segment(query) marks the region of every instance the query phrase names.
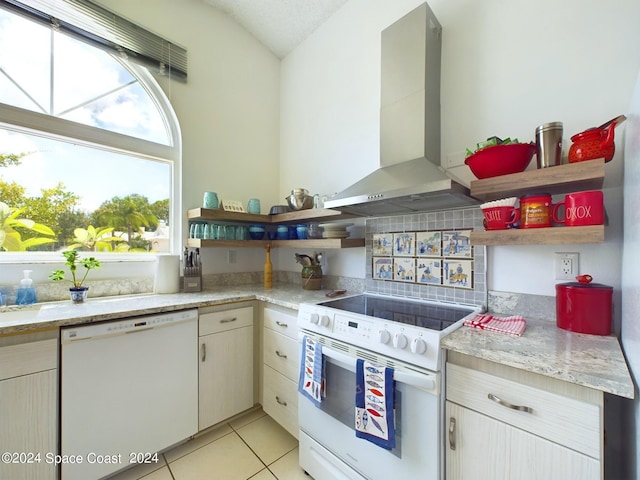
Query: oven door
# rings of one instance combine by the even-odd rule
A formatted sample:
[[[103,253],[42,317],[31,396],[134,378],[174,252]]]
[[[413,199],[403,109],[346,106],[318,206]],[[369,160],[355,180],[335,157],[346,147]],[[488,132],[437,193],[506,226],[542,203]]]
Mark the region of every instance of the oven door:
[[[323,345],[323,353],[325,357],[326,396],[319,407],[300,394],[299,403],[300,444],[299,457],[301,467],[316,480],[359,479],[421,478],[428,480],[441,480],[443,450],[440,445],[442,422],[442,403],[440,397],[440,376],[434,372],[413,370],[406,367],[396,366],[394,372],[396,387],[395,399],[396,409],[396,449],[386,450],[366,440],[357,438],[355,432],[355,385],[356,357]]]

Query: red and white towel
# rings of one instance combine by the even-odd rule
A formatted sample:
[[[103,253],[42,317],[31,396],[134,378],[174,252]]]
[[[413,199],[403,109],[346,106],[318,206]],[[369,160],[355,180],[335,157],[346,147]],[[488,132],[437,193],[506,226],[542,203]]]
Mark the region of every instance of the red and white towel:
[[[464,325],[480,329],[488,330],[512,335],[521,336],[526,328],[526,321],[524,317],[520,316],[498,317],[487,314],[478,314],[464,321]]]

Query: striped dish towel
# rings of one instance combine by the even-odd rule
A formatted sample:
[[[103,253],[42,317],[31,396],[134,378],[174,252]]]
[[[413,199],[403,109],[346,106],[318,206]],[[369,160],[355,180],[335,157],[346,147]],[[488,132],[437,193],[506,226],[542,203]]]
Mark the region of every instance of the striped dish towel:
[[[488,330],[517,336],[521,336],[526,327],[526,320],[523,316],[497,317],[486,314],[478,314],[464,321],[464,325],[480,329]]]

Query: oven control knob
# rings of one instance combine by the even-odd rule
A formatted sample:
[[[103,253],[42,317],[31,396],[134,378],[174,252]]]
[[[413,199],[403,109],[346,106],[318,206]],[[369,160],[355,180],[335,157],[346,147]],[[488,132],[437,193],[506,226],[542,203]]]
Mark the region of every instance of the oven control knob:
[[[426,352],[427,347],[426,342],[421,338],[416,338],[411,342],[410,349],[412,353],[422,354]]]
[[[387,344],[390,340],[391,336],[388,330],[384,329],[380,329],[378,333],[378,338],[379,342],[383,344]]]
[[[318,313],[311,313],[310,316],[310,322],[313,324],[318,324],[319,322],[319,318],[320,318]]]
[[[393,338],[393,345],[394,347],[399,349],[403,349],[407,346],[408,342],[408,341],[407,337],[403,334],[401,333],[397,333]]]
[[[330,320],[329,316],[325,315],[322,315],[320,318],[319,322],[321,326],[329,326]]]

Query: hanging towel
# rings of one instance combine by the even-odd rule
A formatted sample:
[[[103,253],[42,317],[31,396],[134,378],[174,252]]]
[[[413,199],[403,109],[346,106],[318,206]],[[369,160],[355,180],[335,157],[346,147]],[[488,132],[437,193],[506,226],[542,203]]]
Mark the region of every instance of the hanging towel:
[[[464,321],[464,325],[472,327],[518,336],[522,335],[526,328],[526,320],[523,316],[497,317],[486,314],[478,314]]]
[[[298,390],[301,393],[312,401],[316,406],[320,406],[324,395],[324,362],[322,352],[322,345],[311,338],[304,336],[302,344],[300,371]]]
[[[394,389],[393,369],[384,367],[363,360],[358,358],[356,366],[356,384],[355,429],[357,437],[368,440],[377,445],[389,450],[395,448],[395,432]]]

